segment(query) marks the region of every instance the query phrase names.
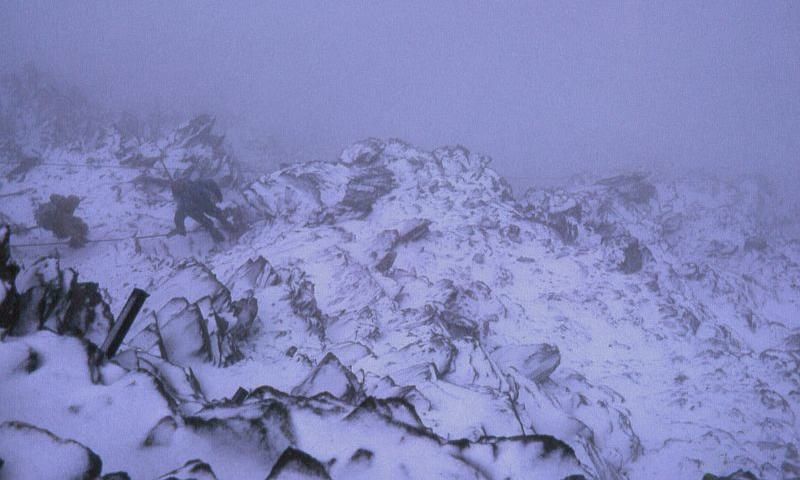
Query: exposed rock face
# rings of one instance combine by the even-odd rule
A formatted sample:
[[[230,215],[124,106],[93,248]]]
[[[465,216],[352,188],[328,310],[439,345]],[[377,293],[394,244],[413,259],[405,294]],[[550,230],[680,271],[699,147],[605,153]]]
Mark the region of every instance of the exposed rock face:
[[[582,219],[582,209],[580,204],[577,204],[565,210],[554,212],[547,212],[544,223],[558,233],[562,241],[568,244],[574,243],[578,239],[579,231],[579,223]]]
[[[3,320],[12,335],[23,335],[44,328],[63,334],[73,335],[87,339],[98,345],[104,340],[114,321],[108,305],[102,297],[97,283],[79,282],[77,273],[73,270],[62,270],[58,260],[54,258],[43,258],[32,265],[17,282],[23,292],[17,296],[12,288],[8,308],[10,314]],[[7,272],[14,269],[6,267]]]
[[[362,218],[370,213],[376,200],[390,192],[396,185],[392,172],[384,167],[375,167],[366,169],[355,176],[348,182],[345,194],[339,205],[346,211],[354,213]]]
[[[6,225],[0,225],[0,328],[7,329],[11,329],[15,321],[19,316],[19,295],[17,291],[15,282],[20,268],[11,260],[10,251],[10,228]]]
[[[300,317],[306,319],[309,328],[320,336],[324,336],[327,322],[327,318],[318,307],[317,300],[315,296],[315,284],[308,279],[306,273],[297,269],[292,269],[287,276],[286,284],[289,290],[289,294],[288,299],[294,313]]]

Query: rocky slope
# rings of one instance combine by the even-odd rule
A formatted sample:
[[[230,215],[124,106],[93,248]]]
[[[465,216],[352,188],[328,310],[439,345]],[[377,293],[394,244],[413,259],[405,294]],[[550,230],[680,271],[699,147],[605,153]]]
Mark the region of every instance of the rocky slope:
[[[40,451],[81,477],[182,478],[701,478],[706,473],[774,478],[800,477],[798,422],[800,341],[800,243],[785,225],[792,215],[758,181],[725,182],[707,179],[660,180],[637,174],[574,183],[566,188],[533,190],[518,200],[485,158],[456,146],[425,152],[397,140],[367,140],[345,150],[336,162],[298,164],[246,182],[208,117],[199,117],[163,136],[148,140],[110,126],[79,148],[48,145],[22,173],[18,164],[3,166],[0,211],[12,234],[2,247],[3,339],[0,343],[0,476],[43,479]],[[222,183],[229,212],[248,228],[239,238],[215,245],[202,229],[184,237],[130,238],[169,231],[173,210],[162,159],[173,175],[212,177]],[[85,197],[77,213],[87,219],[93,243],[78,251],[63,245],[13,247],[55,240],[33,228],[33,209],[51,193],[77,193]],[[96,350],[134,285],[151,293],[120,354],[102,363]],[[22,151],[27,143],[17,128],[13,142]]]

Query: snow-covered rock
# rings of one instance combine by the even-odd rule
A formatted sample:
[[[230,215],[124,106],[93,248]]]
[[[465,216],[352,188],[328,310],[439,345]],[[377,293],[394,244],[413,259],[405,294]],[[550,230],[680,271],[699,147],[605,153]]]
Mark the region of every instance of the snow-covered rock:
[[[220,478],[566,478],[700,478],[706,474],[792,479],[800,467],[797,414],[800,401],[800,244],[792,227],[798,210],[771,194],[761,181],[655,177],[637,173],[602,179],[579,179],[560,188],[534,189],[518,200],[485,157],[456,146],[425,152],[401,141],[370,139],[347,148],[337,161],[296,164],[245,183],[208,117],[199,117],[157,139],[140,139],[121,123],[107,130],[100,147],[86,142],[68,154],[63,147],[41,151],[50,159],[93,162],[98,168],[53,170],[34,162],[0,186],[3,216],[16,225],[30,225],[33,205],[53,189],[97,185],[80,205],[97,235],[112,239],[169,229],[173,212],[161,160],[171,169],[214,177],[226,185],[225,196],[253,223],[238,240],[215,246],[203,232],[187,236],[90,243],[86,249],[14,248],[14,242],[44,242],[39,232],[14,227],[10,253],[23,272],[13,276],[9,254],[0,255],[4,294],[28,313],[54,304],[26,328],[0,341],[0,406],[0,421],[28,422],[92,448],[110,468],[138,478],[202,475]],[[70,269],[98,285],[80,304],[88,313],[104,303],[118,312],[134,285],[151,293],[117,358],[99,365],[91,360],[91,345],[111,323],[67,316],[70,286],[78,282]],[[45,384],[52,394],[36,395]]]
[[[22,422],[8,421],[0,424],[0,474],[5,478],[12,478],[22,480],[35,480],[49,478],[92,479],[99,477],[102,470],[102,461],[93,451],[73,440],[65,440],[46,430]]]
[[[334,354],[328,353],[303,382],[291,391],[295,395],[311,397],[324,393],[329,394],[348,403],[355,403],[359,398],[361,389],[357,379],[339,360]]]
[[[212,468],[206,463],[196,459],[187,461],[182,467],[169,472],[157,479],[159,480],[218,480]]]

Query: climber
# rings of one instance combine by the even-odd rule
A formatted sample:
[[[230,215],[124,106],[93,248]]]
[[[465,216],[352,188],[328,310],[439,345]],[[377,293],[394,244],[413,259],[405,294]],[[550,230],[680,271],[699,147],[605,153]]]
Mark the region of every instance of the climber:
[[[220,209],[216,204],[222,201],[222,194],[218,185],[212,180],[195,180],[179,179],[171,182],[172,195],[177,204],[177,208],[174,219],[175,227],[171,234],[187,235],[184,223],[186,216],[190,217],[208,230],[215,241],[219,242],[225,239],[221,232],[216,228],[211,218],[216,218],[226,230],[232,228]]]
[[[82,219],[73,214],[80,202],[80,198],[74,195],[70,195],[66,197],[56,194],[51,194],[49,202],[39,205],[35,214],[35,218],[38,225],[42,228],[52,231],[57,238],[70,238],[69,245],[73,248],[79,248],[84,246],[87,242],[88,226]]]

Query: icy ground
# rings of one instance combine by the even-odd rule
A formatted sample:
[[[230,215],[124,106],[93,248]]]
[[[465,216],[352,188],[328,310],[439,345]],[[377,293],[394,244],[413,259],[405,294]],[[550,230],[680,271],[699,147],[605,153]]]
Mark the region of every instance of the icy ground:
[[[2,335],[0,363],[0,478],[127,478],[211,478],[500,478],[699,479],[706,473],[764,479],[800,477],[798,406],[800,399],[800,241],[791,226],[797,216],[753,180],[728,183],[707,178],[661,179],[638,174],[577,181],[563,188],[533,190],[517,200],[504,180],[488,167],[488,159],[458,147],[425,152],[399,141],[367,140],[345,150],[337,162],[300,164],[248,181],[213,133],[213,119],[200,117],[155,141],[141,140],[112,125],[82,144],[41,147],[28,169],[0,164],[0,215],[10,226],[10,260],[0,253]],[[169,232],[174,210],[160,156],[173,173],[216,178],[223,185],[227,208],[250,226],[241,237],[217,245],[200,229],[185,237],[124,238]],[[13,247],[55,241],[47,232],[34,228],[33,210],[53,192],[83,196],[78,212],[90,224],[90,239],[117,239],[74,250],[64,245]],[[134,286],[151,293],[119,355],[96,367],[96,349]],[[6,162],[28,149],[22,126],[6,144]]]

